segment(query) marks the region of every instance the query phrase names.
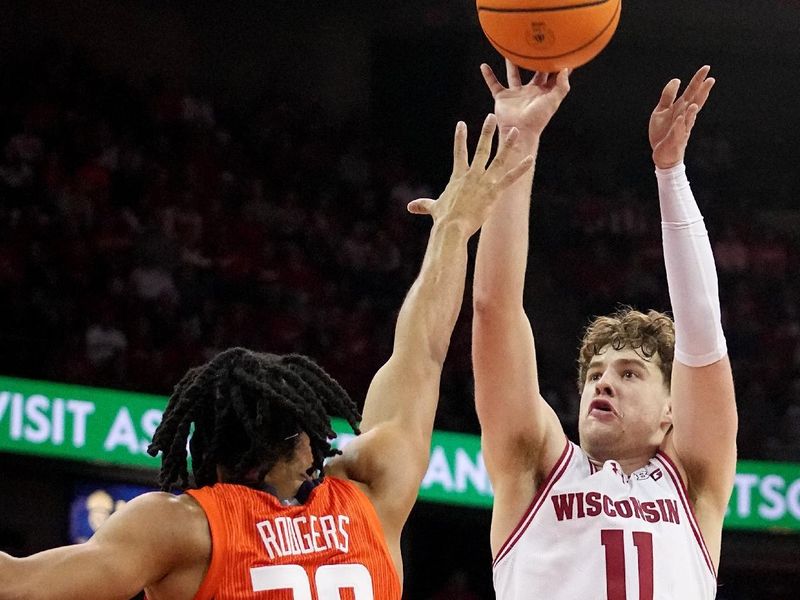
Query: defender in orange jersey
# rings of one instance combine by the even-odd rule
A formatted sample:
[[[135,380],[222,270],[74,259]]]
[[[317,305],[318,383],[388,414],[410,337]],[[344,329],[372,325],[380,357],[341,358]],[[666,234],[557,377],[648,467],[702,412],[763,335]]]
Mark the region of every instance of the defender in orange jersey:
[[[20,560],[0,553],[0,600],[37,599],[125,600],[144,589],[149,600],[237,600],[254,598],[268,600],[399,600],[402,586],[400,536],[426,470],[442,366],[462,300],[465,283],[468,239],[482,226],[499,194],[532,167],[531,156],[509,165],[518,133],[513,128],[488,168],[496,120],[491,114],[484,125],[471,166],[468,161],[465,124],[456,128],[453,174],[439,200],[419,199],[408,205],[411,212],[433,216],[433,226],[422,268],[399,313],[392,356],[374,377],[365,402],[362,420],[348,394],[317,365],[301,355],[278,356],[231,348],[201,367],[190,370],[175,389],[148,451],[162,454],[161,485],[165,492],[176,487],[187,492],[177,496],[162,492],[141,495],[109,519],[86,544],[53,549]],[[330,445],[332,414],[344,416],[359,435],[338,454]],[[187,443],[191,454],[194,486],[189,490]]]

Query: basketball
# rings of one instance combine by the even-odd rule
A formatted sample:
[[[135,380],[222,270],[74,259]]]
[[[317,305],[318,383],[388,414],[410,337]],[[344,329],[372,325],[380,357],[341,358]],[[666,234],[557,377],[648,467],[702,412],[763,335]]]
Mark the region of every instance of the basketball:
[[[489,41],[504,56],[518,66],[532,71],[557,72],[564,68],[575,68],[587,63],[602,51],[614,35],[620,18],[621,0],[476,0],[480,24]]]

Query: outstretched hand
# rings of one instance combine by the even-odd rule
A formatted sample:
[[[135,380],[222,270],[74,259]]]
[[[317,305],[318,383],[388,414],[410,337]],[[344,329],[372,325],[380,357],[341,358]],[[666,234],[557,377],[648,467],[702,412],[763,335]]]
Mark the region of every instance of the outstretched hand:
[[[481,64],[481,72],[495,101],[495,112],[502,133],[513,127],[518,128],[523,136],[529,135],[540,136],[570,90],[569,71],[564,69],[558,73],[536,73],[527,83],[523,84],[519,68],[506,59],[508,87],[501,84],[489,65]]]
[[[497,118],[491,113],[485,120],[472,162],[468,161],[467,138],[467,128],[464,122],[459,122],[455,130],[453,171],[449,182],[444,191],[437,200],[425,198],[412,201],[408,206],[409,213],[432,215],[434,222],[454,222],[463,227],[467,235],[472,235],[483,225],[500,194],[532,167],[533,157],[529,155],[520,162],[511,163],[510,157],[519,137],[519,131],[513,127],[505,136],[504,143],[493,160],[489,163],[493,139],[497,124]]]
[[[681,96],[676,99],[681,83],[679,79],[673,79],[665,86],[658,104],[651,115],[649,126],[649,138],[653,154],[653,160],[656,166],[662,169],[673,167],[683,161],[686,148],[698,114],[705,104],[715,82],[715,78],[709,78],[710,66],[703,66],[697,71]]]

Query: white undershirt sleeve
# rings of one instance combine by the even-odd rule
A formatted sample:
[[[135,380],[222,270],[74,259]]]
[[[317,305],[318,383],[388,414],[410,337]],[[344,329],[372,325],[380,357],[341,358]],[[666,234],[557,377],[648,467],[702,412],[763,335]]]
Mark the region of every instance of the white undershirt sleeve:
[[[726,341],[722,330],[717,275],[711,247],[704,221],[693,195],[685,171],[685,167],[683,163],[669,169],[656,169],[661,212],[663,244],[666,272],[676,331],[675,360],[692,367],[700,367],[712,364],[723,358],[727,353]]]

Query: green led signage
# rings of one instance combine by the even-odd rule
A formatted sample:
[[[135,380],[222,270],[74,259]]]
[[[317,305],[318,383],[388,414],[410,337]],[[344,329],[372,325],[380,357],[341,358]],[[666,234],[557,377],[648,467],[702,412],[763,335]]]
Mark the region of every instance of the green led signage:
[[[161,462],[145,453],[167,401],[164,397],[103,389],[11,378],[0,377],[0,452],[28,454],[118,466],[157,469]],[[800,464],[739,461],[736,480],[725,523],[726,528],[800,532]],[[481,455],[479,436],[436,431],[433,435],[430,464],[420,490],[420,498],[427,501],[481,508],[491,508],[492,490]],[[333,427],[339,434],[336,444],[341,447],[353,437],[345,422],[336,420]]]

